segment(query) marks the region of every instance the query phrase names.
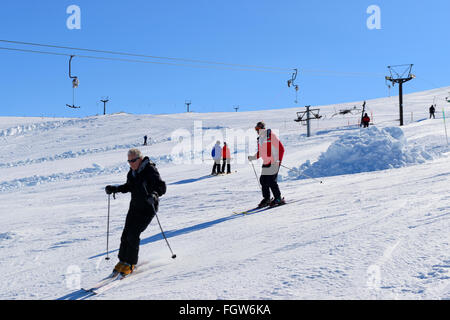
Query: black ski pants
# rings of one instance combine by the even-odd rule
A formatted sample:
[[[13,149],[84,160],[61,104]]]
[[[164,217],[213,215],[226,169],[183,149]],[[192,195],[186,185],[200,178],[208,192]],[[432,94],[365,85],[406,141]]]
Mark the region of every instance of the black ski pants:
[[[212,172],[211,174],[213,175],[221,173],[220,166],[220,160],[217,164],[216,159],[215,162],[213,166]]]
[[[227,173],[231,173],[231,166],[229,162],[231,160],[227,159],[223,159],[223,161],[221,171],[223,173],[225,173],[225,165],[227,169]]]
[[[138,257],[140,241],[140,236],[142,232],[146,229],[152,220],[155,214],[154,212],[149,212],[135,211],[130,209],[128,213],[126,218],[125,225],[121,238],[121,242],[118,257],[120,261],[135,265],[138,261]]]
[[[275,199],[280,198],[281,198],[281,193],[278,185],[277,180],[278,173],[271,175],[261,175],[260,177],[260,181],[262,189],[262,194],[264,199],[270,199],[270,191],[272,191],[272,193]]]

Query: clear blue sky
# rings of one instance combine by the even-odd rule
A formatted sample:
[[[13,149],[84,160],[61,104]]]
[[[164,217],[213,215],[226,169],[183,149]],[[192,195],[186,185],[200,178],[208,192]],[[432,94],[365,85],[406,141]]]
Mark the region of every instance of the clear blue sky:
[[[192,100],[191,110],[199,112],[233,111],[233,106],[240,105],[240,111],[338,103],[382,97],[389,95],[384,79],[388,65],[414,63],[413,73],[418,77],[405,85],[405,93],[450,85],[450,46],[449,35],[450,0],[413,1],[407,0],[285,1],[261,0],[184,0],[162,1],[47,0],[33,1],[17,0],[0,2],[0,39],[75,47],[136,53],[148,55],[205,60],[234,64],[259,65],[301,70],[296,81],[299,86],[298,104],[294,103],[295,91],[285,85],[291,73],[269,73],[97,60],[75,57],[72,66],[74,75],[79,76],[80,86],[75,91],[75,103],[81,109],[70,109],[64,105],[72,103],[72,88],[68,73],[68,57],[6,51],[0,49],[0,116],[49,116],[82,117],[104,112],[101,97],[110,96],[107,113],[123,111],[131,113],[177,113],[186,111],[184,100]],[[81,30],[69,30],[65,24],[69,16],[65,10],[73,4],[81,8]],[[381,11],[381,29],[370,30],[365,23],[370,15],[366,11],[370,5],[378,5]],[[5,47],[91,55],[85,52],[52,49],[0,43],[0,47]],[[336,73],[301,73],[302,70],[328,70]],[[365,73],[365,76],[349,76],[344,73]]]

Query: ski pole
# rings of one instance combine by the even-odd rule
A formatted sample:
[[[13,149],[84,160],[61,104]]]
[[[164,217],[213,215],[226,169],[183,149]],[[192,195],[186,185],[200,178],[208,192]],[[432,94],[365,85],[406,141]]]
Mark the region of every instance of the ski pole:
[[[250,160],[251,165],[252,165],[255,176],[258,183],[258,185],[262,193],[262,188],[260,184],[260,182],[257,175],[253,162]]]
[[[307,175],[302,172],[299,174],[302,175],[308,178],[312,179],[321,183],[322,185],[323,181],[322,181]],[[292,170],[294,169],[288,167],[281,164],[281,166],[287,169]]]
[[[108,194],[108,207],[107,224],[107,245],[106,252],[107,250],[106,258],[104,259],[108,260],[110,259],[109,256],[109,230],[110,212],[110,194]]]
[[[171,258],[174,259],[176,258],[176,254],[174,254],[166,237],[159,220],[158,216],[155,211],[155,215],[157,219],[159,226],[161,230],[161,232],[170,250],[172,254]]]

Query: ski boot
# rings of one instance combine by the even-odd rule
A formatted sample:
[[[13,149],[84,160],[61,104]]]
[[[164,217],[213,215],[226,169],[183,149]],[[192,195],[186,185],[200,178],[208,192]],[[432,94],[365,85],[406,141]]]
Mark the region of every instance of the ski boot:
[[[285,198],[275,198],[277,199],[273,199],[270,203],[270,207],[273,207],[282,205],[286,203],[284,199]]]
[[[120,272],[122,276],[127,276],[133,272],[135,268],[135,265],[126,263],[124,263],[123,268],[122,266],[121,272]]]
[[[123,262],[118,262],[115,266],[110,276],[110,277],[114,277],[118,275],[121,271],[123,264]]]
[[[113,270],[112,275],[113,276],[117,275],[123,271],[121,270],[125,267],[126,263],[121,261],[119,261],[116,265]]]
[[[258,204],[258,208],[261,208],[269,206],[271,202],[270,199],[265,198]]]
[[[119,274],[119,273],[123,275],[127,275],[133,272],[135,268],[135,265],[132,265],[122,261],[119,261],[114,268],[112,275],[114,276]]]

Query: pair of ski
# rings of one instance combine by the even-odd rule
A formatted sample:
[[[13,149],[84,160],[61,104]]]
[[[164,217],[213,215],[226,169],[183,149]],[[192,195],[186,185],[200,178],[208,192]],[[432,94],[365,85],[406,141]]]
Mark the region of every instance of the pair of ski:
[[[98,295],[103,293],[118,286],[124,282],[128,282],[130,278],[135,280],[141,278],[146,275],[148,271],[153,270],[154,272],[158,268],[167,265],[168,263],[166,259],[156,260],[152,262],[146,261],[141,262],[137,265],[132,273],[128,275],[124,275],[122,274],[113,272],[110,276],[107,277],[95,284],[89,289],[81,289],[88,294],[89,297],[94,295]]]
[[[131,274],[126,275],[119,273],[113,271],[112,274],[95,284],[91,288],[87,289],[82,288],[85,291],[93,294],[94,295],[98,295],[115,287],[122,283],[123,280],[133,276],[133,275],[146,269],[141,267],[147,264],[147,262],[143,262],[138,265]]]
[[[135,271],[132,274],[128,275],[124,275],[120,273],[114,273],[114,272],[109,276],[95,284],[90,288],[89,289],[85,289],[83,288],[84,291],[89,292],[95,295],[101,294],[102,293],[115,287],[120,284],[121,281],[131,276]]]
[[[223,173],[211,174],[213,176],[225,176],[235,173],[237,173],[237,170],[233,171],[227,173]]]
[[[261,212],[264,211],[266,211],[289,203],[284,200],[284,197],[283,199],[284,202],[283,202],[279,204],[271,206],[257,207],[249,209],[242,211],[237,212],[233,212],[234,215],[248,215]]]

